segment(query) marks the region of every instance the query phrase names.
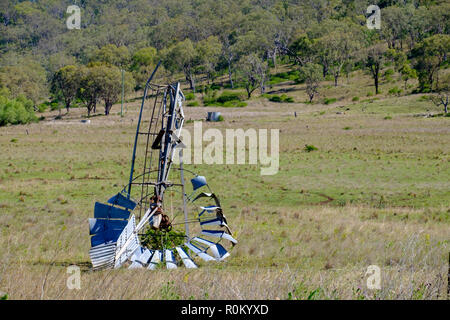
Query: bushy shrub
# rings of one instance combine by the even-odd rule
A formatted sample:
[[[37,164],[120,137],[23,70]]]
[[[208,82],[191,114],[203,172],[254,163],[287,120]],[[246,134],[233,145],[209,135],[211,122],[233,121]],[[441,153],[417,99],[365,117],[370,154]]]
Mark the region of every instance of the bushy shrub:
[[[226,107],[243,107],[247,106],[247,102],[237,101],[233,100],[235,101],[228,101],[222,104],[224,105],[221,106]]]
[[[239,92],[224,91],[219,97],[218,92],[214,90],[215,91],[209,92],[203,98],[203,102],[205,106],[212,106],[235,107],[245,107],[247,104],[243,102],[245,95]]]
[[[325,98],[324,100],[324,104],[329,105],[327,104],[331,104],[337,101],[337,99],[335,98]]]
[[[31,122],[37,121],[33,108],[33,101],[29,100],[22,96],[14,99],[10,99],[4,96],[0,96],[0,126],[4,126],[10,124],[25,124]]]
[[[43,103],[37,106],[38,112],[41,113],[45,112],[48,108],[49,108],[50,104],[49,102],[44,102],[46,103]]]
[[[293,98],[286,95],[287,94],[282,94],[281,96],[275,95],[271,95],[273,96],[267,95],[266,97],[270,100],[268,101],[277,102],[293,103],[294,101],[294,99]]]
[[[318,148],[313,145],[305,145],[304,150],[306,152],[310,152],[318,150]]]
[[[208,92],[204,95],[203,100],[204,105],[207,106],[214,105],[215,102],[216,104],[217,95],[218,91],[214,90],[208,90]]]
[[[392,69],[387,69],[384,73],[384,79],[387,81],[392,81],[392,75],[394,74],[394,70]]]
[[[299,72],[298,70],[294,70],[294,71],[287,72],[283,72],[273,75],[270,76],[268,84],[272,85],[287,81],[295,81],[297,80],[299,76]]]
[[[207,91],[209,87],[206,85],[199,85],[197,86],[196,87],[196,93],[203,93]]]
[[[213,84],[210,85],[210,89],[213,90],[220,90],[221,88],[222,87],[218,84],[213,83]]]
[[[281,97],[276,95],[274,95],[270,97],[269,100],[273,102],[282,102]]]
[[[359,97],[357,96],[356,96],[352,98],[352,101],[356,102],[354,101],[359,101]]]
[[[195,107],[199,105],[198,101],[191,101],[187,103],[187,106],[190,107]]]
[[[230,101],[241,101],[242,99],[241,95],[239,93],[233,92],[225,91],[217,98],[217,102],[222,103],[224,103]]]
[[[392,88],[387,92],[391,95],[397,95],[399,96],[403,91],[404,90],[400,89],[396,86]]]
[[[194,100],[195,98],[195,94],[191,92],[190,92],[186,94],[185,93],[185,98],[187,101]]]

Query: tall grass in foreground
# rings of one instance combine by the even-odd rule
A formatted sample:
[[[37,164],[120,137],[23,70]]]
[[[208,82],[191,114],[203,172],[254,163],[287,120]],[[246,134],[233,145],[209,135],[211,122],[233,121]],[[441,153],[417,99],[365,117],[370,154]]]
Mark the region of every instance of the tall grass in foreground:
[[[81,290],[69,290],[66,285],[67,277],[66,268],[69,264],[59,263],[60,250],[53,251],[54,260],[40,264],[29,264],[24,261],[15,262],[6,256],[0,268],[1,275],[9,275],[0,277],[0,288],[9,292],[11,299],[446,299],[447,264],[443,263],[443,248],[425,243],[421,237],[414,235],[407,240],[390,246],[386,249],[399,255],[389,261],[387,266],[381,266],[381,290],[369,290],[366,285],[366,265],[341,267],[318,270],[291,268],[288,264],[274,268],[260,267],[256,265],[251,268],[230,268],[218,266],[203,266],[195,271],[182,268],[175,270],[128,270],[124,269],[93,272],[85,265],[81,265]]]

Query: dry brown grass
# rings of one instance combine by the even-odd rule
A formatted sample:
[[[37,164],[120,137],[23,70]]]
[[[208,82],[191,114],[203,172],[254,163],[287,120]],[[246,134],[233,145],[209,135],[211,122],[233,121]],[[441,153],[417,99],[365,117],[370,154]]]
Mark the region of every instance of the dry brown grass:
[[[203,264],[199,270],[178,269],[174,271],[118,270],[98,272],[89,271],[87,218],[92,216],[94,201],[103,201],[116,192],[126,183],[139,102],[129,103],[125,118],[115,114],[93,117],[90,124],[79,123],[86,110],[74,109],[62,120],[52,120],[57,112],[45,114],[48,119],[38,124],[0,128],[0,290],[13,299],[219,299],[445,299],[449,246],[450,148],[448,118],[426,118],[413,115],[434,108],[416,96],[393,98],[371,102],[350,102],[355,90],[359,91],[356,80],[350,90],[344,85],[335,91],[346,98],[332,105],[300,103],[302,96],[296,97],[297,103],[282,104],[256,98],[243,109],[193,107],[186,109],[187,120],[205,119],[207,111],[221,111],[226,121],[218,123],[203,123],[205,128],[280,128],[280,172],[274,176],[260,177],[258,168],[253,166],[217,166],[193,165],[192,169],[207,176],[212,187],[221,197],[227,217],[239,243],[232,251],[231,257],[222,264]],[[379,265],[382,275],[382,289],[373,291],[366,287],[366,269],[371,264]],[[76,264],[82,268],[81,290],[67,290],[66,267]],[[305,143],[318,147],[318,151],[308,153],[303,150]],[[301,85],[290,95],[301,94]],[[118,113],[120,106],[116,105],[112,111]]]

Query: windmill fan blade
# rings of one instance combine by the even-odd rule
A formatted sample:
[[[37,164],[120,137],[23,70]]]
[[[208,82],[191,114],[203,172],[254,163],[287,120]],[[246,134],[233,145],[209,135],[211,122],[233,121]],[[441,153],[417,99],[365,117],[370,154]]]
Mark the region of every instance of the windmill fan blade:
[[[206,178],[203,176],[196,176],[195,178],[191,179],[191,181],[193,188],[194,191],[206,185],[207,185]]]
[[[217,196],[213,193],[206,193],[202,192],[193,199],[192,202],[194,202],[200,198],[207,197],[214,199],[215,202],[217,207],[221,207],[220,202]]]
[[[155,250],[153,254],[151,259],[150,260],[148,267],[148,269],[153,270],[155,269],[160,262],[162,262],[162,252],[159,250]]]
[[[214,213],[215,211],[216,210],[220,208],[216,206],[208,206],[206,207],[200,207],[202,210],[200,214],[198,215],[201,216],[206,212],[209,213]]]
[[[94,270],[102,269],[107,268],[113,268],[115,256],[116,242],[108,244],[102,244],[97,246],[90,249],[89,253]]]
[[[118,230],[121,232],[126,226],[128,222],[125,220],[113,220],[101,219],[89,218],[89,225],[90,235],[92,235],[107,231],[108,230]]]
[[[191,243],[185,243],[185,244],[188,248],[202,259],[205,261],[211,261],[215,260],[214,258],[207,254],[202,250],[193,244]]]
[[[130,215],[129,211],[98,202],[95,203],[94,212],[94,218],[109,219],[128,219]]]
[[[103,232],[95,234],[95,235],[91,237],[91,247],[95,247],[102,244],[112,243],[113,242],[115,243],[119,237],[121,233],[121,230],[108,230]]]
[[[165,260],[167,269],[176,269],[177,267],[174,255],[172,251],[167,249],[165,251]]]
[[[226,239],[230,241],[234,244],[238,243],[237,242],[231,235],[224,232],[225,231],[209,230],[202,230],[201,234],[202,233],[204,235],[213,237],[222,238]]]
[[[136,208],[136,203],[130,199],[129,199],[122,194],[120,193],[118,193],[118,194],[110,198],[107,202],[111,204],[120,206],[130,210],[134,210],[135,206]]]
[[[129,220],[127,225],[122,232],[119,237],[117,241],[116,252],[116,257],[115,268],[120,267],[125,261],[131,257],[131,256],[140,245],[139,240],[135,231],[136,230],[135,217],[133,214]]]
[[[135,252],[130,259],[132,263],[129,267],[129,269],[139,268],[143,268],[143,266],[147,263],[150,258],[151,254],[150,250],[142,248],[143,247],[138,247]]]
[[[212,225],[218,225],[224,227],[224,226],[227,227],[227,225],[222,217],[221,217],[213,219],[201,221],[200,224],[201,226]]]
[[[182,260],[182,261],[186,268],[198,268],[197,266],[184,249],[180,247],[176,247],[176,249],[178,253]]]
[[[205,239],[199,237],[195,237],[191,240],[207,245],[211,250],[211,251],[216,258],[216,259],[220,261],[226,258],[230,255],[224,247],[218,243],[215,243]]]

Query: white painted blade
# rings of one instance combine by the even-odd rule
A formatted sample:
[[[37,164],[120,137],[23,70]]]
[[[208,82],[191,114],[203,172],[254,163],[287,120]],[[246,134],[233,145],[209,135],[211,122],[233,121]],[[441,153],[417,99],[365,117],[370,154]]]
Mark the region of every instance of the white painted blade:
[[[182,260],[186,268],[198,268],[197,266],[184,249],[180,247],[176,247],[176,249]]]
[[[217,260],[221,261],[228,257],[230,255],[227,251],[221,244],[212,242],[203,238],[195,237],[191,240],[207,245]]]
[[[165,251],[165,260],[167,269],[176,269],[177,267],[174,255],[172,251],[167,249]]]
[[[140,246],[139,240],[136,231],[135,233],[136,228],[135,223],[135,217],[133,214],[129,220],[127,225],[122,232],[117,241],[115,260],[115,268],[119,267],[132,256],[132,255]]]
[[[215,259],[211,256],[207,254],[203,251],[194,245],[190,243],[185,243],[185,244],[188,248],[202,259],[205,261],[214,261]]]
[[[115,253],[116,249],[116,243],[111,243],[107,244],[102,244],[91,248],[89,252],[93,267],[93,269],[97,269],[112,268],[114,264]]]
[[[201,234],[208,236],[214,237],[227,239],[235,244],[237,243],[237,240],[236,240],[229,234],[223,231],[209,230],[202,230]]]

